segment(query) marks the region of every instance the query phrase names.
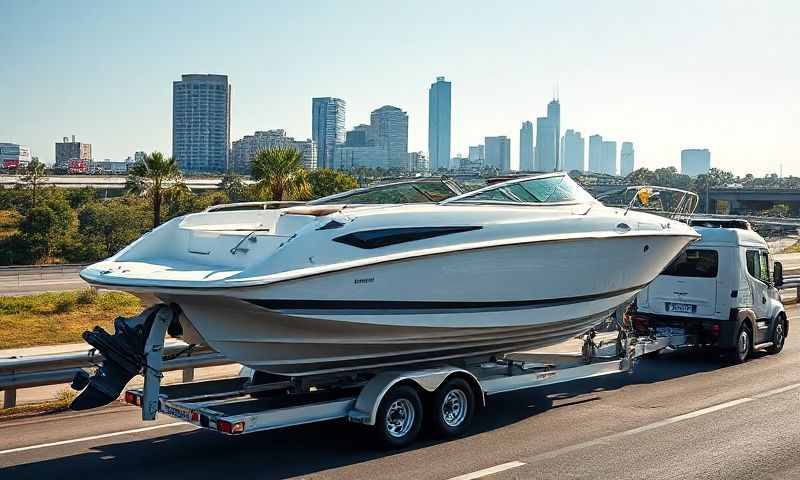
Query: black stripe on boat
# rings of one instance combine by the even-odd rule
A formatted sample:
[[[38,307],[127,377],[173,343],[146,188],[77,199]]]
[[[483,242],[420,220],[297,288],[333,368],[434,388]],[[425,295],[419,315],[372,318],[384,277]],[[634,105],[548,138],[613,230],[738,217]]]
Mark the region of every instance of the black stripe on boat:
[[[367,230],[355,232],[334,238],[333,241],[365,249],[373,249],[401,243],[457,233],[481,229],[481,226],[438,226],[436,227],[412,227],[390,228]]]
[[[614,297],[637,291],[647,285],[642,285],[620,290],[588,295],[560,298],[505,301],[487,301],[483,302],[467,301],[452,302],[430,301],[332,300],[256,299],[245,300],[258,306],[272,310],[321,310],[378,311],[373,313],[389,313],[412,310],[422,313],[426,311],[459,310],[473,311],[524,308],[541,308],[574,304]]]

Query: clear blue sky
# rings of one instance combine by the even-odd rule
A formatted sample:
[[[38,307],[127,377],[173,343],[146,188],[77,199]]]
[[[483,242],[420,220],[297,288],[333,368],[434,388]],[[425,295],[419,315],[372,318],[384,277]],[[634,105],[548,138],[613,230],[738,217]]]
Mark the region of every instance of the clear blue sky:
[[[62,1],[4,0],[0,6],[0,140],[27,144],[44,162],[53,161],[55,140],[70,134],[93,144],[94,158],[122,159],[138,150],[171,152],[171,84],[183,73],[227,73],[232,85],[232,140],[259,129],[284,128],[291,137],[310,137],[311,96],[339,96],[347,101],[347,127],[368,122],[370,110],[388,103],[409,112],[410,150],[427,150],[427,89],[438,74],[453,81],[453,155],[493,134],[512,137],[512,165],[517,164],[520,123],[543,115],[557,83],[562,107],[562,132],[567,128],[635,144],[637,167],[678,166],[681,148],[711,148],[713,165],[743,174],[777,172],[782,162],[785,174],[800,175],[800,2],[670,1],[379,1],[252,2],[158,1]]]

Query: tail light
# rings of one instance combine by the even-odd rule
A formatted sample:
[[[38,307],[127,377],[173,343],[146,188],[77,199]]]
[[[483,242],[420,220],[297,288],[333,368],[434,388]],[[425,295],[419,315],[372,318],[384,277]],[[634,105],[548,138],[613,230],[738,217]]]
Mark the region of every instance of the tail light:
[[[239,434],[244,432],[244,422],[239,422],[233,423],[223,420],[217,420],[217,430],[223,433],[234,434]]]
[[[135,395],[131,392],[126,392],[125,395],[125,402],[129,404],[136,405],[135,400]]]
[[[720,325],[715,323],[715,324],[712,325],[710,330],[713,337],[718,337],[720,333]]]

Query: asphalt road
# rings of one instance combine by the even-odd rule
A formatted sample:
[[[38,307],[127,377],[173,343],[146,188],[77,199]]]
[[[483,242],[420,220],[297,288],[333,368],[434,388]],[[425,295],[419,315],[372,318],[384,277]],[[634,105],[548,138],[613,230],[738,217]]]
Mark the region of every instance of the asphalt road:
[[[785,350],[777,356],[762,354],[740,366],[723,366],[711,355],[688,351],[665,354],[657,359],[640,361],[634,374],[610,376],[492,397],[486,410],[480,412],[467,437],[446,441],[424,437],[412,449],[388,453],[376,449],[364,430],[341,420],[237,437],[225,437],[164,418],[153,424],[140,422],[138,409],[118,404],[93,412],[60,414],[0,423],[0,478],[149,478],[288,478],[292,477],[358,479],[393,478],[474,479],[493,474],[492,478],[572,479],[707,478],[796,478],[800,476],[800,421],[800,334],[792,327]],[[791,307],[790,316],[798,318],[798,308]]]
[[[52,292],[74,290],[88,287],[88,284],[79,277],[80,267],[69,266],[62,269],[53,268],[47,269],[42,269],[35,267],[7,269],[0,269],[0,296],[10,296],[27,295],[46,292]]]

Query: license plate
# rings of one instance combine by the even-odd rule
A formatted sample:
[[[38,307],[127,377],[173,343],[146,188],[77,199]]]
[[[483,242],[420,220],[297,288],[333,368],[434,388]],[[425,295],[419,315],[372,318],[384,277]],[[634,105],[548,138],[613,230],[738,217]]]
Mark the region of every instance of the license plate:
[[[697,306],[692,304],[677,303],[673,303],[667,302],[666,305],[666,312],[683,313],[695,313],[697,309]]]
[[[177,418],[188,421],[191,421],[191,412],[190,410],[172,406],[168,405],[164,405],[163,412],[168,415]]]

